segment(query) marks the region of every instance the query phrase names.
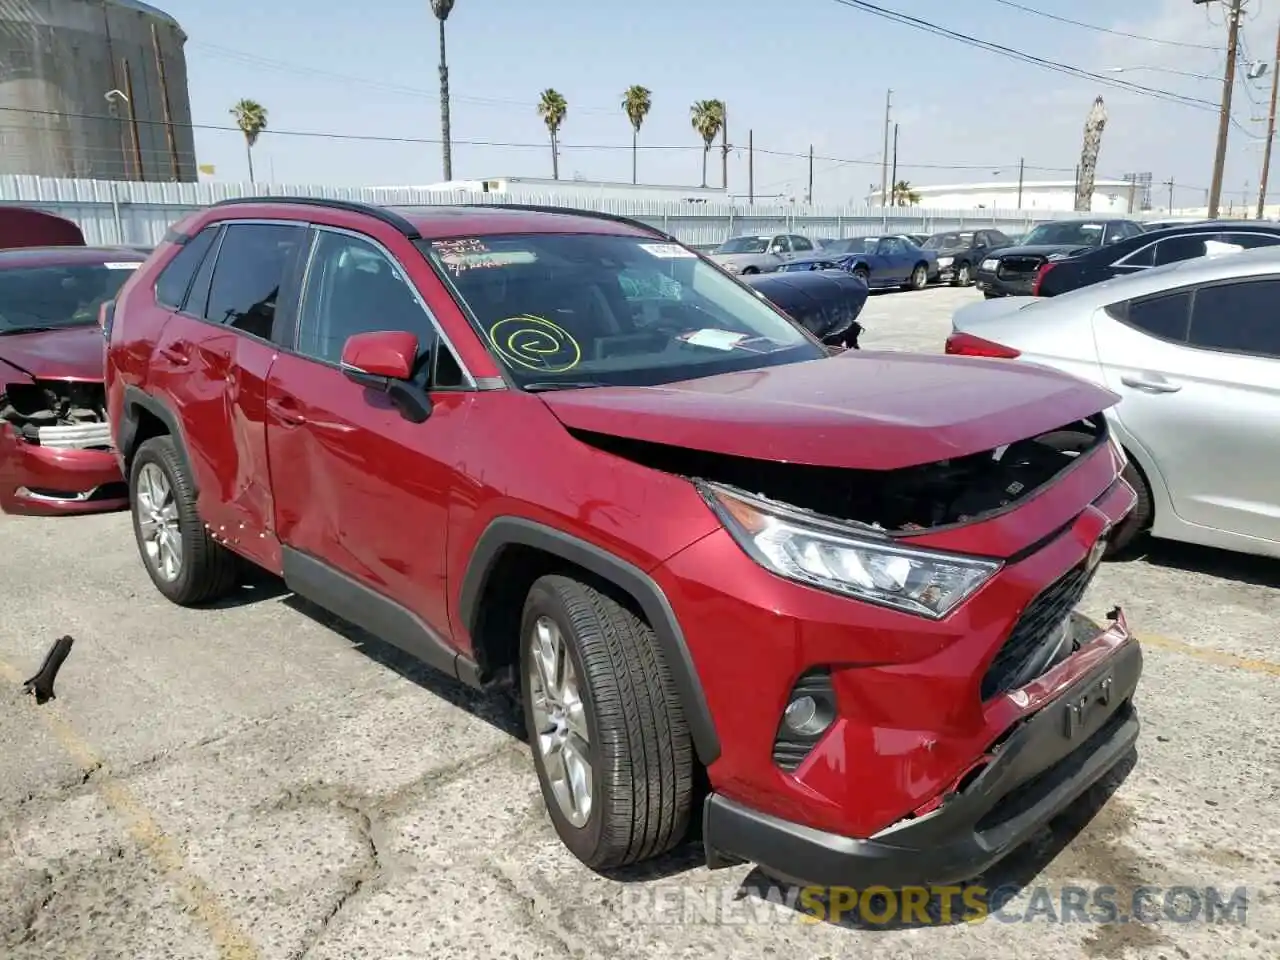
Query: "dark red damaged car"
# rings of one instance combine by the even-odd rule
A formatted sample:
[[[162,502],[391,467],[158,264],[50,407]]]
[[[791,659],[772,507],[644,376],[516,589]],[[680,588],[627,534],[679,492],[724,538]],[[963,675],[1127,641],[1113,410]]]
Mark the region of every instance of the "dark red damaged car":
[[[66,246],[0,250],[0,509],[9,514],[44,515],[85,513],[119,509],[127,505],[127,488],[115,459],[106,415],[103,379],[104,345],[98,312],[146,257],[135,249]]]
[[[597,870],[648,859],[679,844],[699,815],[709,865],[752,860],[779,877],[827,885],[947,883],[972,877],[1025,841],[1130,752],[1139,732],[1133,701],[1143,657],[1118,608],[1105,624],[1078,624],[1072,613],[1092,579],[1110,531],[1136,503],[1104,415],[1116,395],[1052,370],[990,360],[849,350],[831,358],[818,339],[736,278],[651,226],[602,213],[493,205],[396,211],[338,201],[258,199],[218,203],[184,219],[120,293],[107,322],[110,423],[127,477],[139,556],[157,590],[176,604],[199,606],[231,592],[247,560],[281,576],[290,589],[480,690],[518,690],[548,816],[568,849]]]

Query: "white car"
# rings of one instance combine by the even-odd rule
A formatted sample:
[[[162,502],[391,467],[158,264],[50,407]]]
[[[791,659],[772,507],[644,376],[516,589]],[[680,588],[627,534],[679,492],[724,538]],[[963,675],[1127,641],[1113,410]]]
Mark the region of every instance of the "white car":
[[[1202,257],[1144,270],[1048,298],[1012,297],[975,303],[955,312],[946,353],[994,358],[991,362],[1028,362],[1055,368],[1109,388],[1122,398],[1107,414],[1110,428],[1130,459],[1124,477],[1138,494],[1138,506],[1112,538],[1113,552],[1120,551],[1144,530],[1157,537],[1280,558],[1280,309],[1280,247],[1270,246],[1219,257]]]

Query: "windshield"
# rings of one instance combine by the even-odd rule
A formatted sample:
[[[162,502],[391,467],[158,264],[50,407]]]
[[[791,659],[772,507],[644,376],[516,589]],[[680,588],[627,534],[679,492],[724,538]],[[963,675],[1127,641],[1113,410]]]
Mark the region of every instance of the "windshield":
[[[519,386],[640,385],[649,385],[825,357],[825,350],[766,301],[684,247],[637,236],[573,234],[491,236],[423,242],[421,246],[451,284],[493,352]]]
[[[771,237],[738,237],[728,240],[715,249],[714,254],[740,254],[765,253],[769,246]]]
[[[123,283],[141,263],[135,262],[102,263],[9,268],[0,270],[0,334],[8,330],[58,328],[94,324],[102,303],[114,297]]]
[[[939,250],[939,249],[966,248],[970,246],[973,238],[973,232],[955,233],[937,234],[929,237],[923,245],[924,249]]]
[[[1042,245],[1069,245],[1100,246],[1103,232],[1103,224],[1085,221],[1042,224],[1033,229],[1022,238],[1020,244],[1025,246]]]
[[[854,254],[858,253],[875,254],[879,241],[879,237],[860,237],[858,238],[848,238],[832,241],[832,243],[823,247],[823,252],[830,252],[844,254]]]

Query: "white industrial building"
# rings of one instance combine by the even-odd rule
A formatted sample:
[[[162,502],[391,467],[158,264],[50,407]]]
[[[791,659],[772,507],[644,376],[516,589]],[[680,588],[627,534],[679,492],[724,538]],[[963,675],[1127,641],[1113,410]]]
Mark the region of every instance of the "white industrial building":
[[[920,196],[918,208],[940,210],[1035,210],[1058,213],[1072,211],[1075,205],[1076,184],[1074,180],[1055,181],[1024,181],[1021,186],[1021,202],[1019,202],[1019,183],[1006,181],[925,186],[912,185],[911,189]],[[1130,181],[1101,179],[1096,181],[1090,213],[1106,213],[1121,216],[1140,213],[1141,188]],[[869,199],[872,206],[879,206],[880,190],[875,190]]]
[[[442,193],[515,194],[523,198],[534,197],[551,200],[563,198],[635,201],[651,201],[728,204],[729,200],[725,188],[635,184],[573,179],[565,180],[523,177],[496,177],[474,180],[453,180],[412,188]]]

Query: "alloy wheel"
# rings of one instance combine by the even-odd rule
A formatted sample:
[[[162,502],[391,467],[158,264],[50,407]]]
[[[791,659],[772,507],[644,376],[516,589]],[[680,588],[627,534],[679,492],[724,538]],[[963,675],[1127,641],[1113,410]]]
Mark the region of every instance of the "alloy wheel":
[[[531,703],[539,752],[548,782],[562,814],[571,825],[580,829],[586,824],[592,813],[593,786],[592,751],[585,710],[576,673],[566,640],[558,624],[548,616],[536,619],[528,639]]]
[[[135,508],[137,514],[139,535],[148,563],[158,576],[167,581],[175,581],[182,571],[182,543],[178,510],[172,485],[163,470],[155,463],[145,463],[138,472]]]

